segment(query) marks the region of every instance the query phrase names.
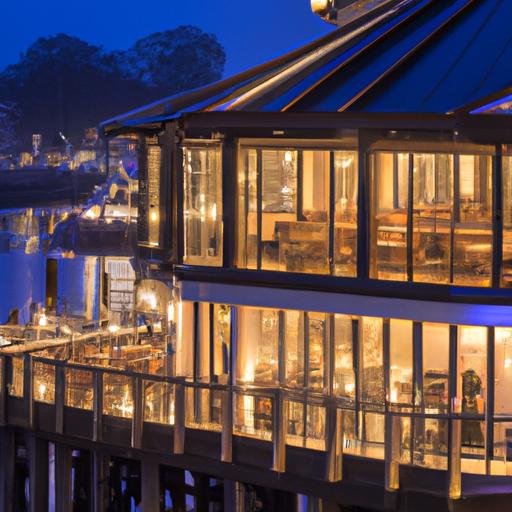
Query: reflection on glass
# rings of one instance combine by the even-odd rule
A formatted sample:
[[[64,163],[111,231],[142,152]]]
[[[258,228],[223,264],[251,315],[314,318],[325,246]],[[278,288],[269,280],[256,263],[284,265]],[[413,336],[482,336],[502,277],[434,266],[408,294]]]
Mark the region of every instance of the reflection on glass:
[[[69,407],[73,407],[88,410],[93,410],[93,377],[92,372],[83,370],[71,369],[66,369],[66,394],[65,405]]]
[[[55,366],[38,362],[34,362],[33,367],[33,386],[34,400],[40,402],[52,404],[55,402]]]
[[[307,314],[308,326],[308,345],[309,349],[308,358],[308,387],[311,389],[322,390],[324,386],[324,358],[326,342],[326,314],[322,313],[311,313]]]
[[[449,364],[449,326],[445,324],[438,324],[424,323],[422,336],[423,340],[423,400],[425,412],[436,413],[446,412],[448,407],[448,386]]]
[[[132,391],[131,380],[129,376],[118,374],[105,373],[103,376],[103,414],[125,418],[131,418],[133,415],[133,395]]]
[[[355,399],[355,375],[353,361],[353,342],[354,324],[352,319],[349,315],[334,314],[334,352],[335,364],[333,385],[335,394],[344,397],[351,399]]]
[[[237,358],[237,381],[241,384],[260,384],[269,385],[277,383],[278,373],[278,350],[279,328],[279,314],[278,310],[247,308],[239,308],[239,330]]]
[[[491,465],[492,475],[510,475],[512,472],[512,468],[510,462],[512,462],[512,422],[496,422],[494,426],[493,453],[494,459]]]
[[[407,280],[407,235],[409,155],[378,152],[372,155],[371,182],[371,195],[370,216],[371,220],[370,277],[379,279],[403,281]]]
[[[459,326],[458,331],[457,402],[457,410],[465,414],[483,414],[485,411],[485,398],[487,355],[487,329],[484,327],[479,327]],[[463,423],[462,438],[462,444],[475,442],[474,437],[478,434],[473,428],[465,430]]]
[[[353,151],[335,151],[334,156],[334,189],[334,249],[333,253],[334,265],[334,274],[340,276],[355,277],[357,273],[357,218],[358,176],[357,153]]]
[[[23,380],[24,364],[24,359],[21,357],[13,356],[11,359],[12,371],[8,385],[8,395],[14,397],[19,398],[23,398],[24,390]]]
[[[248,437],[253,437],[269,441],[272,441],[272,415],[273,411],[272,404],[272,399],[269,397],[249,395],[250,394],[235,393],[234,406],[234,422],[233,429],[234,433],[240,435]]]
[[[221,150],[217,145],[208,147],[184,147],[184,189],[185,249],[184,262],[202,265],[222,266],[222,197]]]
[[[222,399],[220,392],[205,388],[203,389],[199,388],[187,387],[186,392],[186,427],[212,431],[220,431],[222,427],[221,422]]]
[[[290,310],[285,312],[285,380],[286,386],[290,387],[303,388],[305,384],[304,377],[304,366],[305,362],[304,345],[304,315],[302,312]]]
[[[375,404],[384,405],[385,399],[383,358],[383,340],[382,336],[383,322],[381,318],[361,317],[360,359],[360,383],[361,391],[360,395],[362,401]]]
[[[169,425],[174,425],[174,385],[163,382],[144,380],[144,421]]]
[[[494,407],[496,415],[512,414],[512,328],[495,328],[495,402]]]
[[[459,210],[456,215],[454,242],[453,283],[477,286],[491,286],[492,240],[492,158],[488,156],[459,155]]]
[[[288,421],[286,442],[291,445],[319,450],[325,450],[325,408],[320,406],[293,401],[286,401],[286,406],[288,410]]]
[[[213,377],[214,381],[227,385],[229,374],[229,364],[230,356],[229,352],[231,332],[231,307],[226,305],[215,304],[213,313],[214,323],[214,352],[213,357],[214,367],[213,369],[214,373]]]
[[[412,405],[413,391],[413,384],[412,380],[413,372],[413,363],[412,322],[403,320],[390,320],[390,394],[389,401],[395,404]]]
[[[414,154],[413,179],[413,271],[414,281],[442,283],[450,283],[451,228],[453,211],[453,155],[437,154]]]
[[[416,418],[414,422],[414,443],[413,464],[432,468],[446,470],[448,466],[447,462],[448,446],[448,420],[428,418]]]

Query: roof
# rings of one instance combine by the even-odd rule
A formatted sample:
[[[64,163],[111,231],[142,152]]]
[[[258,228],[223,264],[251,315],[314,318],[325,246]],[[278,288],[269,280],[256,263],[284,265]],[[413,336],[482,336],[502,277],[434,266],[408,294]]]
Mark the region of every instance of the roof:
[[[440,114],[467,110],[465,106],[474,104],[474,109],[485,106],[484,98],[494,98],[501,91],[508,91],[512,86],[512,32],[507,28],[512,15],[512,0],[395,0],[305,46],[262,65],[208,86],[168,98],[104,122],[101,127],[107,132],[121,127],[147,126],[176,118],[187,112],[255,111],[260,112],[424,112]]]

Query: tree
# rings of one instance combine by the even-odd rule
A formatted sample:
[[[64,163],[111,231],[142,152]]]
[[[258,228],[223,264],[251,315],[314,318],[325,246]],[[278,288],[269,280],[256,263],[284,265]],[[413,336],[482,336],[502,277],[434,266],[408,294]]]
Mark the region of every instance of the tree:
[[[8,151],[16,145],[15,124],[16,126],[16,109],[14,105],[10,104],[4,104],[0,103],[0,153]]]
[[[202,32],[199,28],[187,25],[171,30],[152,34],[139,40],[127,51],[119,55],[121,66],[128,75],[163,93],[168,95],[200,86],[219,80],[222,76],[226,59],[224,50],[215,35]]]

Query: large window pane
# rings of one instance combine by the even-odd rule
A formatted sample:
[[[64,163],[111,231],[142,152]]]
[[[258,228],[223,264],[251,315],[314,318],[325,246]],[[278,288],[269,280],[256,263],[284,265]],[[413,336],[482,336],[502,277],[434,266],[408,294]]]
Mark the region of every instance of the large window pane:
[[[222,262],[222,188],[221,165],[221,151],[219,146],[211,146],[207,147],[184,147],[184,211],[185,233],[185,251],[184,260],[188,263],[220,266]]]
[[[435,154],[414,154],[413,181],[414,198],[413,205],[413,281],[440,283],[450,283],[450,275],[451,232],[453,203],[453,155]]]
[[[308,333],[309,339],[308,346],[309,350],[308,357],[308,384],[309,388],[321,391],[324,387],[325,367],[324,369],[325,359],[326,335],[326,321],[327,315],[324,313],[308,313],[307,317],[308,321]]]
[[[447,412],[448,402],[449,349],[449,326],[445,324],[437,324],[423,323],[423,342],[423,401],[426,412],[437,413]]]
[[[407,280],[407,226],[408,204],[408,177],[409,155],[403,154],[383,153],[379,152],[372,155],[371,184],[371,196],[370,211],[371,227],[370,276],[377,279],[396,280],[403,281]]]
[[[334,390],[335,394],[341,396],[352,399],[355,399],[355,378],[353,362],[353,320],[349,315],[334,314],[334,355],[335,363]]]
[[[512,414],[512,328],[495,328],[495,414],[498,415]]]
[[[412,405],[413,392],[413,384],[412,380],[413,372],[413,340],[412,335],[413,329],[412,322],[404,320],[390,320],[390,394],[389,401],[395,404]]]
[[[358,178],[357,153],[353,151],[335,151],[334,156],[334,200],[335,204],[334,223],[334,275],[355,277],[357,273],[357,206]]]
[[[491,282],[492,256],[492,158],[488,156],[459,155],[459,202],[455,226],[454,245],[453,282],[457,284],[476,286],[490,286]]]
[[[279,311],[270,309],[257,309],[245,307],[240,307],[239,312],[238,346],[237,357],[237,380],[242,384],[277,384],[278,374],[278,350],[279,328]]]
[[[512,286],[512,156],[504,156],[502,160],[503,167],[502,174],[502,200],[503,222],[503,258],[502,281],[502,285],[508,287]]]
[[[361,322],[361,326],[360,330],[361,336],[359,347],[360,353],[360,383],[361,391],[360,395],[363,402],[383,405],[385,401],[384,372],[383,361],[383,340],[382,336],[383,326],[383,322],[381,318],[362,317]]]
[[[213,378],[215,381],[225,384],[228,382],[229,370],[231,326],[231,307],[226,305],[215,304],[213,313],[214,325],[213,368],[214,373]]]
[[[285,386],[303,388],[304,386],[304,365],[305,361],[304,346],[304,315],[302,312],[289,310],[284,313],[285,319]]]
[[[457,409],[464,414],[483,414],[485,411],[485,399],[487,356],[487,328],[483,327],[479,327],[459,326],[458,331],[457,404]],[[470,438],[474,440],[475,433],[472,428],[466,431],[463,423],[462,438],[463,443]]]

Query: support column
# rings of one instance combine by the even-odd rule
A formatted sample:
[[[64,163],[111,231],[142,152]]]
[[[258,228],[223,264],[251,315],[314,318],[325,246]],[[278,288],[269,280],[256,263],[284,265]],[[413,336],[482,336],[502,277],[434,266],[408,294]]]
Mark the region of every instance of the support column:
[[[93,451],[91,454],[91,477],[92,483],[91,488],[92,494],[93,512],[102,512],[106,510],[108,505],[109,489],[109,456],[99,451]]]
[[[55,498],[56,510],[61,512],[72,510],[72,450],[69,446],[59,443],[55,443]]]
[[[160,510],[160,477],[159,464],[151,459],[141,459],[141,510],[156,511]]]
[[[37,438],[34,433],[25,433],[25,441],[27,450],[29,473],[29,508],[30,512],[43,512],[48,510],[49,469],[48,446],[48,441]]]
[[[2,463],[0,465],[0,510],[7,512],[13,512],[14,498],[15,460],[15,440],[14,431],[4,427],[0,429],[0,455]]]
[[[224,511],[238,512],[237,503],[237,482],[229,480],[223,480],[224,500]]]

